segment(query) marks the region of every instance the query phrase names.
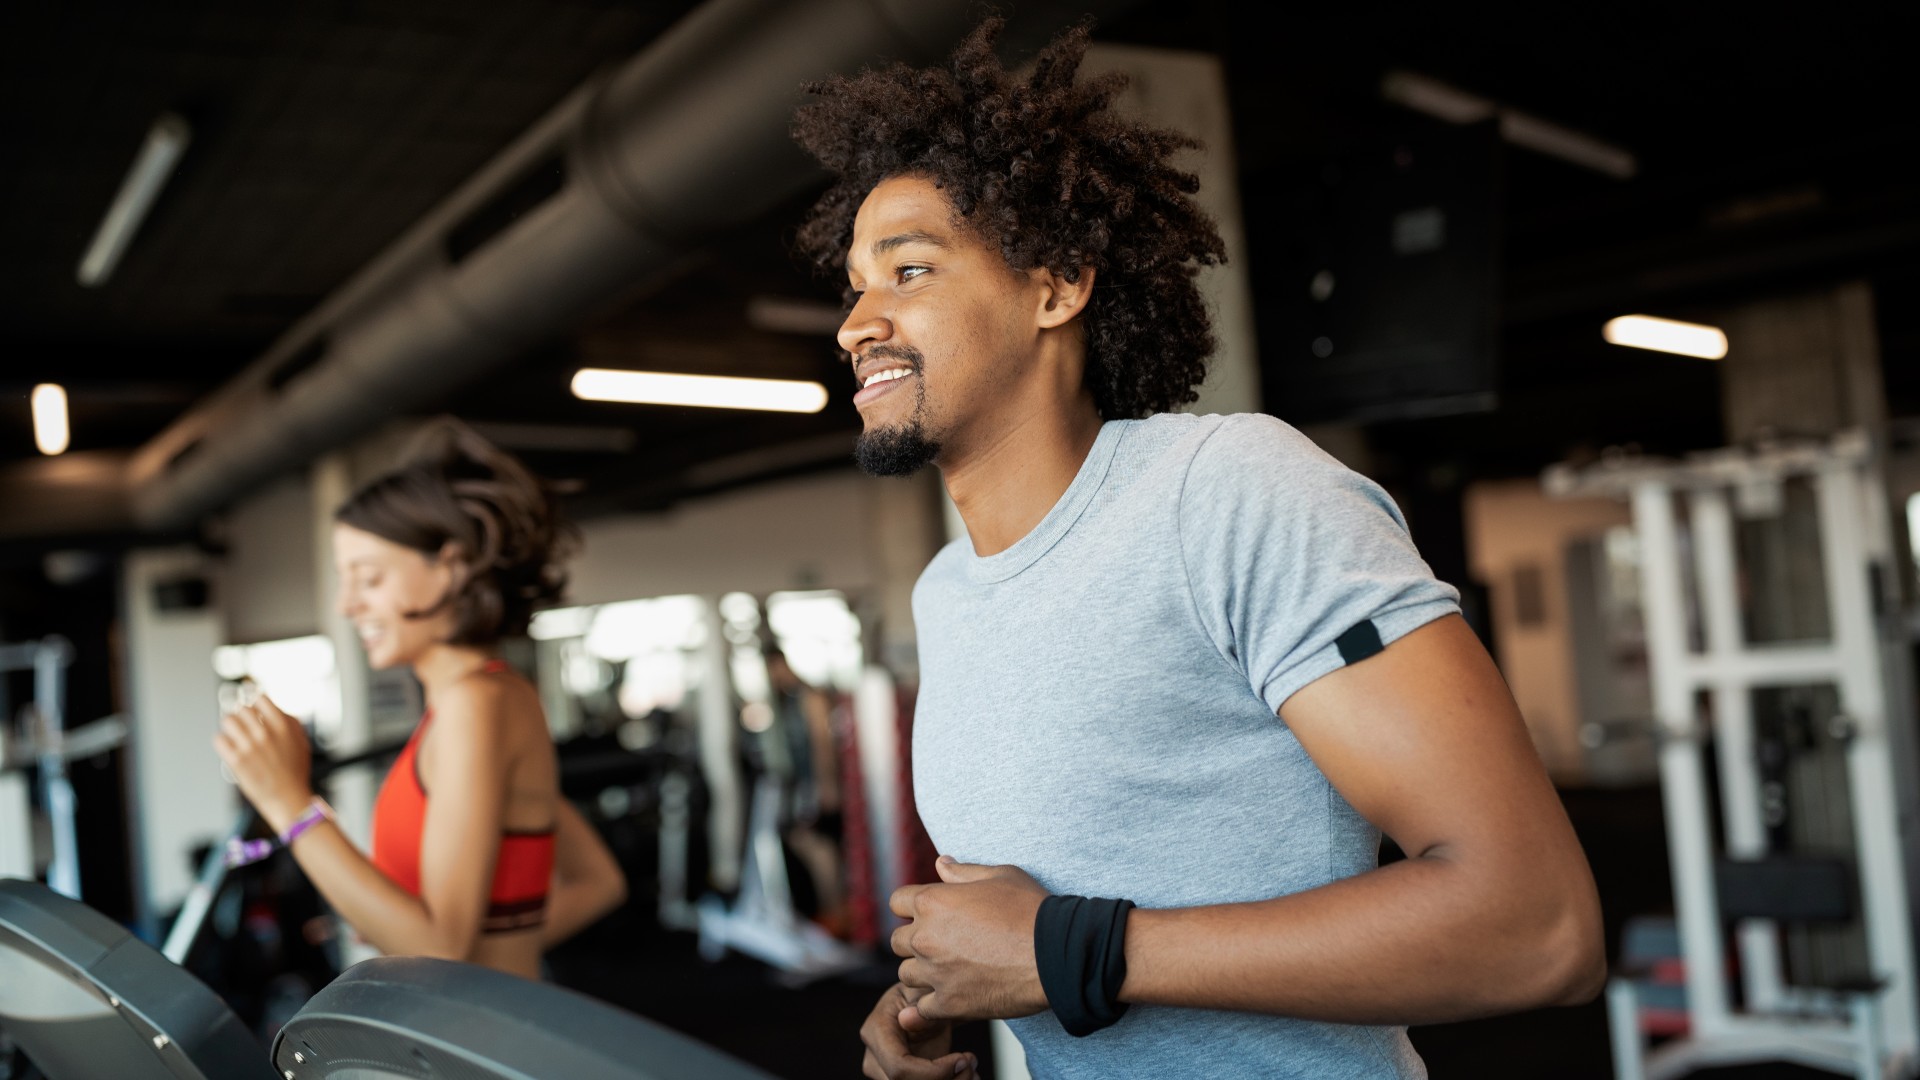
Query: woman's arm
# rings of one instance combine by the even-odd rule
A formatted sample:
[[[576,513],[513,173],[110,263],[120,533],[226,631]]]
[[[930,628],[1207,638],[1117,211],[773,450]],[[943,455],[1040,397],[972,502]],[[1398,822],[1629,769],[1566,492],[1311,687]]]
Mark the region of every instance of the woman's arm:
[[[502,748],[504,724],[497,700],[483,689],[462,686],[437,705],[435,722],[439,727],[431,770],[422,774],[434,797],[429,800],[421,851],[421,897],[411,896],[379,870],[336,825],[327,822],[303,833],[291,847],[296,860],[335,911],[377,948],[388,954],[466,959],[479,935],[497,855],[508,763]],[[284,832],[311,804],[309,741],[300,723],[264,699],[225,718],[214,745],[248,798],[276,833]]]
[[[622,905],[628,897],[627,883],[620,866],[595,829],[563,795],[556,800],[555,850],[554,876],[541,937],[542,949],[550,948],[570,938]]]

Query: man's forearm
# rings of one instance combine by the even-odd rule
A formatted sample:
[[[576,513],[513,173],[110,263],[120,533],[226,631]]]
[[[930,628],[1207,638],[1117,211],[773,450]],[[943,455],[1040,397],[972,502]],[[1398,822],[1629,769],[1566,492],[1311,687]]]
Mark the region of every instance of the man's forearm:
[[[1597,913],[1583,881],[1578,888],[1533,887],[1521,895],[1494,896],[1464,868],[1441,857],[1414,858],[1310,891],[1268,901],[1185,909],[1133,911],[1126,936],[1127,977],[1120,996],[1128,1002],[1249,1011],[1334,1022],[1400,1024],[1440,1022],[1586,999],[1597,991],[1602,973]]]

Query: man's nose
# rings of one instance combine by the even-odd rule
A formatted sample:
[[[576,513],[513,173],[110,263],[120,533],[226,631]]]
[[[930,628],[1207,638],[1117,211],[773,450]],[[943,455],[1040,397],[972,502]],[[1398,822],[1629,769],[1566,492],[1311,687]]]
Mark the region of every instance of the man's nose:
[[[866,349],[891,337],[891,322],[881,313],[878,300],[867,293],[857,301],[836,335],[838,343],[856,363]]]

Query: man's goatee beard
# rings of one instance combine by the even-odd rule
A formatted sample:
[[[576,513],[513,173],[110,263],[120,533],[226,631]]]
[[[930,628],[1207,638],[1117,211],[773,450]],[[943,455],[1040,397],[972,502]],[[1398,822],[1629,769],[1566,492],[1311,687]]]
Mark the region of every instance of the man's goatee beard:
[[[884,477],[901,477],[911,475],[934,461],[940,450],[939,441],[928,437],[920,420],[916,417],[907,423],[863,432],[855,444],[855,459],[860,468],[872,475]]]

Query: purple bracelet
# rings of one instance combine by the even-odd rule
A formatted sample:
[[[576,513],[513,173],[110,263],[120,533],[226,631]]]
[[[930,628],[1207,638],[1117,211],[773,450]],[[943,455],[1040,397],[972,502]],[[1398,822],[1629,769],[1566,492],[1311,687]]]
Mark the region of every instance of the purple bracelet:
[[[302,834],[321,822],[332,818],[332,810],[323,799],[315,797],[304,814],[288,827],[286,831],[275,838],[257,839],[243,839],[237,836],[227,839],[225,861],[229,868],[247,865],[263,860],[278,849],[287,847]]]

